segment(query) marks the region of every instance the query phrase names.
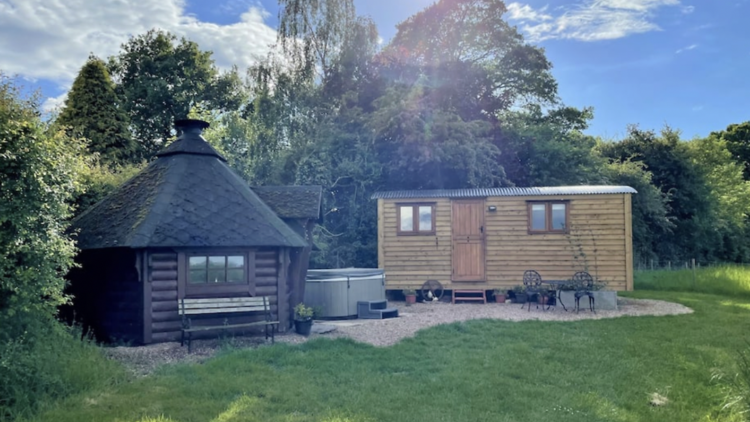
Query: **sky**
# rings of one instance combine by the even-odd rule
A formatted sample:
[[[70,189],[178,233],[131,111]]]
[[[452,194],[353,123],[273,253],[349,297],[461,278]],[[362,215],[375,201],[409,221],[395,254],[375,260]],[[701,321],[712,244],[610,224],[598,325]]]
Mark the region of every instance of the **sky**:
[[[567,106],[594,107],[594,118],[587,133],[607,139],[624,137],[628,124],[638,124],[641,128],[658,130],[667,125],[680,130],[686,139],[707,135],[731,124],[750,120],[750,24],[750,0],[527,0],[518,2],[506,1],[508,21],[517,27],[530,43],[542,47],[553,64],[553,73],[559,84],[559,97]],[[217,65],[225,69],[237,64],[242,70],[263,56],[275,39],[278,5],[274,0],[0,0],[0,72],[19,76],[26,88],[41,90],[46,110],[61,105],[73,80],[90,53],[105,58],[115,54],[129,37],[157,27],[197,42],[203,50],[212,50]],[[397,24],[431,4],[434,0],[355,0],[358,14],[370,16],[374,20],[385,44],[395,33]]]

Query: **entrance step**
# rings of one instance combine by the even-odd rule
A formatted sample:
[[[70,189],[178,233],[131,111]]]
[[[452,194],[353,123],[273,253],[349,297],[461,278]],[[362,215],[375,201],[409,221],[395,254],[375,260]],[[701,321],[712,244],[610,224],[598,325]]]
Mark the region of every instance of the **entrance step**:
[[[486,304],[487,303],[485,290],[452,290],[452,303],[455,304],[457,300],[460,301],[481,301]]]
[[[395,308],[387,308],[387,301],[384,300],[380,301],[358,301],[357,304],[358,318],[363,319],[381,319],[394,318],[398,317],[398,310]]]

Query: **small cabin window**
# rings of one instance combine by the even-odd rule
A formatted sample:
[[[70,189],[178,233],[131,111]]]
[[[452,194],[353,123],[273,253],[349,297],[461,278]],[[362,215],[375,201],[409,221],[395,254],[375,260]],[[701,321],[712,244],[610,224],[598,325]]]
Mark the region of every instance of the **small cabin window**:
[[[528,228],[530,233],[567,233],[569,226],[569,203],[566,201],[549,201],[545,202],[528,202]]]
[[[207,284],[230,283],[247,283],[245,267],[246,269],[245,255],[193,255],[188,258],[189,273],[188,274],[188,282],[191,284]]]
[[[397,204],[398,224],[397,231],[399,235],[430,235],[435,233],[435,204]]]

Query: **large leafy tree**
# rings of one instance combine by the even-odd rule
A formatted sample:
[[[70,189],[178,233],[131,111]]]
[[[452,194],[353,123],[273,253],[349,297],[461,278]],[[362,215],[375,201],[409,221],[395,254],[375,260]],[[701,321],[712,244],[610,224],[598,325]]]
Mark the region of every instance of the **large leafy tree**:
[[[431,98],[443,107],[453,107],[465,120],[495,118],[497,113],[517,104],[532,103],[552,103],[556,98],[557,84],[550,72],[551,66],[542,49],[525,43],[521,34],[503,19],[507,9],[502,0],[441,0],[399,24],[397,33],[379,58],[388,76],[408,83],[426,77],[433,88]]]
[[[696,258],[713,259],[710,253],[711,245],[716,243],[717,239],[713,237],[713,221],[710,190],[704,174],[693,164],[688,146],[679,140],[679,132],[667,127],[660,134],[634,127],[629,128],[628,136],[620,142],[599,144],[604,156],[616,162],[630,161],[642,164],[644,169],[651,173],[653,182],[667,198],[668,216],[675,225],[669,236],[663,236],[656,245],[655,252],[660,258],[674,260]]]
[[[37,98],[23,98],[18,87],[10,80],[0,75],[0,325],[10,330],[9,319],[22,314],[55,314],[57,306],[67,301],[63,291],[65,284],[64,277],[73,262],[75,250],[73,241],[65,233],[66,221],[71,215],[70,200],[79,187],[77,177],[83,166],[82,154],[86,145],[41,121]]]
[[[102,60],[91,55],[86,63],[79,72],[65,101],[65,105],[57,119],[57,123],[70,127],[71,136],[87,138],[89,152],[98,154],[102,163],[109,165],[118,165],[132,160],[136,152],[136,145],[133,141],[129,129],[129,119],[115,93],[115,88],[105,64]]]
[[[744,166],[744,176],[745,180],[750,180],[750,121],[729,125],[725,130],[713,133],[709,136],[720,138],[726,142],[727,148],[733,156],[734,160]]]
[[[123,44],[119,55],[110,58],[108,66],[117,84],[117,89],[130,118],[134,135],[141,144],[141,157],[150,159],[172,135],[173,120],[185,117],[193,107],[199,106],[212,110],[227,111],[239,109],[244,99],[244,91],[236,69],[222,74],[214,64],[209,51],[202,51],[196,43],[183,38],[179,40],[172,34],[158,30],[151,30],[145,34],[131,38],[127,43]]]

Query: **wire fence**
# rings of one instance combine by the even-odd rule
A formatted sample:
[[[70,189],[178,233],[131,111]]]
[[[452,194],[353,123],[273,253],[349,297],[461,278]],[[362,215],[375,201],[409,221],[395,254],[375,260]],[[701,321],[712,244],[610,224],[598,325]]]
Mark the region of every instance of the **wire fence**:
[[[731,266],[745,267],[750,269],[750,263],[734,263],[722,261],[711,261],[699,260],[695,258],[662,259],[654,258],[644,259],[636,258],[634,261],[634,269],[637,271],[675,271],[696,269],[716,267]]]

